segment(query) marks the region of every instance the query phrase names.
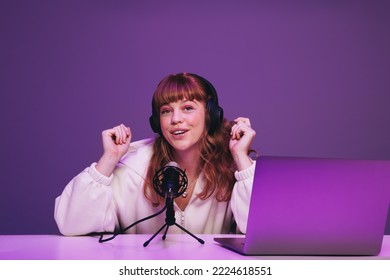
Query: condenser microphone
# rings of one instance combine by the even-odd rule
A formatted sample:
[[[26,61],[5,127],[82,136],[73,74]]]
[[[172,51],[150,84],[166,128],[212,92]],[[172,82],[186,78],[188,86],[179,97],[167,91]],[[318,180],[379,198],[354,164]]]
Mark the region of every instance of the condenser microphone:
[[[165,207],[162,209],[166,209],[166,213],[165,224],[148,240],[142,245],[146,247],[155,236],[165,228],[165,231],[162,237],[163,240],[165,240],[168,230],[170,226],[174,225],[178,227],[183,231],[194,237],[197,241],[204,245],[204,241],[196,236],[180,225],[176,223],[174,205],[174,198],[182,195],[186,191],[188,183],[188,179],[184,171],[177,166],[179,165],[175,162],[169,162],[166,166],[157,171],[153,179],[153,186],[156,192],[161,196],[165,198]]]
[[[188,183],[188,179],[184,171],[180,168],[176,162],[169,162],[166,166],[157,171],[156,172],[153,179],[153,186],[155,190],[160,196],[165,198],[169,197],[171,199],[175,198],[183,194],[187,188]]]
[[[178,167],[177,162],[169,162],[167,165],[156,172],[153,179],[153,185],[154,189],[160,196],[165,198],[165,205],[159,212],[137,221],[125,228],[120,230],[119,232],[113,232],[111,237],[104,239],[103,235],[109,233],[96,233],[101,235],[99,239],[100,243],[114,239],[118,234],[122,234],[132,227],[139,223],[150,219],[159,215],[164,211],[166,212],[165,224],[148,240],[143,245],[145,248],[155,236],[165,228],[165,232],[162,238],[165,241],[169,226],[175,225],[185,232],[190,235],[203,245],[204,241],[196,236],[180,225],[176,223],[175,219],[174,202],[174,198],[182,195],[186,191],[188,183],[188,179],[184,171]]]

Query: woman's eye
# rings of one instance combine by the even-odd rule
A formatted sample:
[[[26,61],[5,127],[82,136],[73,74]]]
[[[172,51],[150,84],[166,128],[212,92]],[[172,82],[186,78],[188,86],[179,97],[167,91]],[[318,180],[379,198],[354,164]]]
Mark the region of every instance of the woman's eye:
[[[161,115],[167,114],[171,111],[168,109],[162,109],[160,112]]]
[[[185,106],[184,109],[185,111],[189,111],[193,109],[193,107],[191,106]]]

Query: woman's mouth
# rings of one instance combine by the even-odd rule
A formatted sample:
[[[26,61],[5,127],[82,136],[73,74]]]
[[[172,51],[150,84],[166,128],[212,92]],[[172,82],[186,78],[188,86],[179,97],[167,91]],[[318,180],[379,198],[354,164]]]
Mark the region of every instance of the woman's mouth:
[[[175,130],[171,132],[171,134],[176,135],[181,135],[187,132],[189,130]]]

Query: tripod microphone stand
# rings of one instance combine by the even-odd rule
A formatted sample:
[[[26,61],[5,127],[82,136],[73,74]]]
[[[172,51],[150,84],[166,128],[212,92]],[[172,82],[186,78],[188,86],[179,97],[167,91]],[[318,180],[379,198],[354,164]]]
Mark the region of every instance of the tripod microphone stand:
[[[204,244],[204,240],[201,239],[197,237],[186,229],[180,225],[176,223],[174,208],[173,204],[174,200],[173,196],[171,191],[166,197],[166,215],[165,224],[148,240],[142,245],[145,247],[158,235],[156,234],[160,233],[165,227],[165,231],[163,236],[162,237],[163,240],[167,239],[166,238],[167,233],[170,226],[175,225],[188,234],[197,240],[199,243]]]
[[[190,232],[180,225],[176,223],[174,207],[174,198],[183,194],[187,188],[188,180],[184,171],[177,167],[177,163],[171,162],[158,171],[157,170],[153,180],[153,185],[154,189],[161,197],[165,197],[165,206],[158,212],[154,214],[137,221],[125,228],[113,233],[106,232],[95,233],[91,235],[100,234],[99,242],[102,243],[114,239],[118,235],[123,233],[137,224],[150,219],[159,215],[166,210],[166,215],[165,224],[149,239],[143,245],[145,248],[165,227],[165,231],[162,239],[165,240],[169,227],[175,225],[188,234],[195,238],[199,243],[204,244],[205,242]],[[112,234],[111,237],[105,239],[103,234]]]

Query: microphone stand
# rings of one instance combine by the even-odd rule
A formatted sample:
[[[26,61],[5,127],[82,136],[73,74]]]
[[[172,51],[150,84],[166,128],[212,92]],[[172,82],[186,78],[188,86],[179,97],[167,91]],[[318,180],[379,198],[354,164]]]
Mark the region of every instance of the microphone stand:
[[[169,227],[175,225],[188,234],[197,240],[199,243],[204,244],[204,240],[201,239],[197,237],[186,229],[180,225],[176,223],[174,207],[173,202],[174,204],[174,197],[172,193],[172,189],[170,187],[169,192],[166,196],[166,215],[165,224],[148,240],[143,244],[144,247],[148,246],[148,245],[165,227],[165,231],[163,237],[162,235],[162,240],[165,240]]]
[[[148,220],[161,214],[166,209],[166,216],[165,223],[150,239],[146,241],[143,245],[145,248],[165,227],[165,232],[161,239],[165,240],[169,227],[175,225],[188,234],[195,238],[199,243],[204,244],[205,242],[201,239],[197,237],[180,225],[176,223],[174,207],[174,198],[182,194],[186,190],[187,186],[187,178],[184,171],[177,167],[176,166],[167,166],[159,170],[155,175],[153,179],[153,185],[155,190],[160,196],[165,197],[165,206],[158,212],[135,222],[123,229],[118,232],[103,232],[93,233],[90,235],[100,235],[99,242],[100,243],[106,242],[113,239],[118,235],[124,233],[132,227],[141,222]],[[108,238],[104,238],[104,234],[112,234],[112,236]],[[175,189],[173,187],[175,180],[177,185]],[[169,190],[165,192],[165,188],[163,185]],[[163,172],[167,172],[166,174]]]

